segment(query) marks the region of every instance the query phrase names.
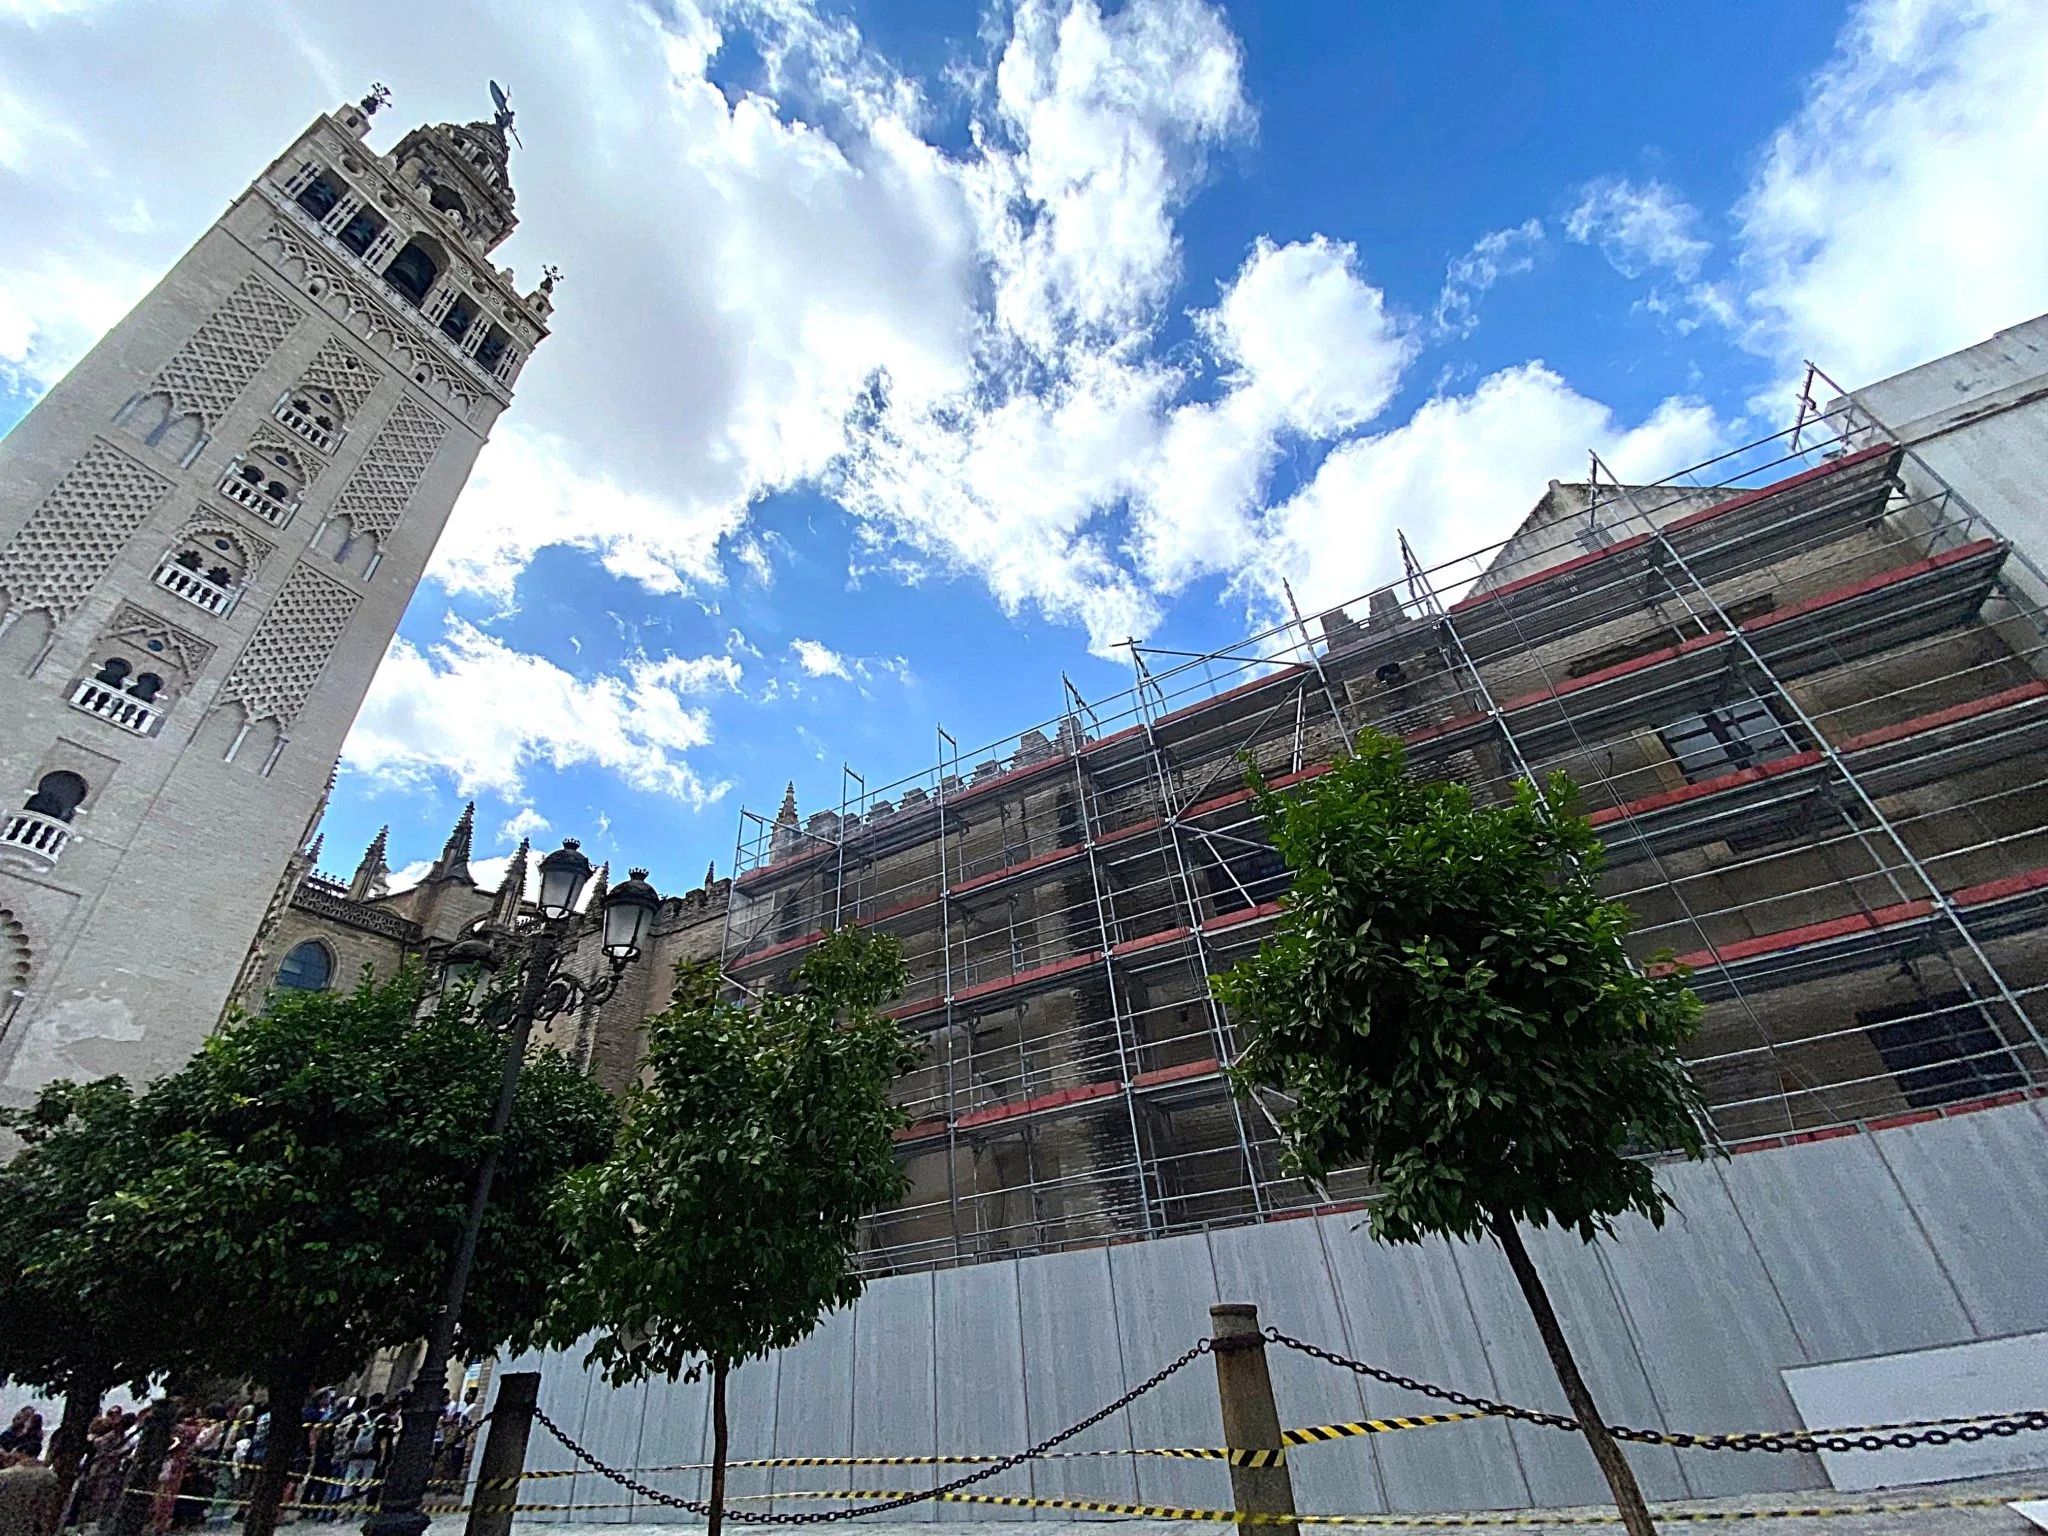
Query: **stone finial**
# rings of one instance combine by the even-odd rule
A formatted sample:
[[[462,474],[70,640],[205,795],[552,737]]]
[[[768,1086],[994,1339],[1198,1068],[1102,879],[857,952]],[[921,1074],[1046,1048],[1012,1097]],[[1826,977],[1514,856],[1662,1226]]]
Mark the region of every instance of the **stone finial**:
[[[716,882],[715,871],[715,861],[708,863],[703,886],[705,890],[711,889]]]
[[[304,857],[309,868],[316,867],[324,846],[324,831],[316,834],[304,851]]]
[[[777,825],[787,825],[793,827],[798,824],[798,806],[793,781],[789,781],[776,820]]]
[[[589,893],[583,909],[586,918],[593,924],[601,923],[603,905],[609,889],[609,862],[601,862],[589,887]]]
[[[388,894],[390,869],[387,861],[388,829],[387,825],[381,827],[367,848],[351,881],[348,893],[350,900],[367,901]]]
[[[527,875],[530,850],[530,841],[522,838],[508,864],[505,875],[493,906],[492,920],[501,926],[509,928],[515,925],[521,911]]]
[[[470,801],[466,805],[435,863],[426,876],[428,880],[460,878],[466,880],[470,878],[469,863],[472,854],[475,810],[475,801]]]

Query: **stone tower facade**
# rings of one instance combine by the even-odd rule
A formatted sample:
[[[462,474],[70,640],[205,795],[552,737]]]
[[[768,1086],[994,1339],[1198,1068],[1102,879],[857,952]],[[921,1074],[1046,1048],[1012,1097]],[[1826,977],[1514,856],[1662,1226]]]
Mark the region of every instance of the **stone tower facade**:
[[[184,1060],[213,1028],[286,869],[318,818],[342,742],[481,447],[548,324],[552,278],[524,294],[490,255],[516,224],[508,167],[510,118],[415,128],[382,154],[366,143],[380,94],[318,118],[230,206],[152,291],[0,443],[0,1100],[17,1104],[53,1078],[118,1073],[139,1084]]]

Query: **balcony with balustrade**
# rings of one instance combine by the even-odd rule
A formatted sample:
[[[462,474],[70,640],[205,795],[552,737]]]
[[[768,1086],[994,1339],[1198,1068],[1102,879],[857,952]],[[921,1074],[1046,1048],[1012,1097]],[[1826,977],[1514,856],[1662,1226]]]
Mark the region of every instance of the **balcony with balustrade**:
[[[337,450],[346,434],[346,429],[329,419],[323,420],[314,409],[310,401],[299,395],[288,392],[278,402],[273,411],[274,418],[295,435],[322,453],[330,455]]]
[[[157,586],[217,618],[225,618],[233,611],[239,593],[232,585],[213,579],[205,573],[182,564],[176,558],[166,558],[155,574],[154,581]]]
[[[69,823],[59,818],[27,810],[9,813],[0,819],[0,851],[15,850],[27,853],[54,865],[68,842],[73,829]]]
[[[254,479],[243,473],[239,462],[229,467],[218,487],[219,494],[274,527],[282,528],[288,525],[298,509],[301,498],[286,491],[281,481],[265,481],[259,473]]]
[[[86,678],[76,684],[69,701],[73,707],[138,736],[149,736],[154,734],[163,717],[163,708],[155,702],[138,697],[120,687],[96,678]]]

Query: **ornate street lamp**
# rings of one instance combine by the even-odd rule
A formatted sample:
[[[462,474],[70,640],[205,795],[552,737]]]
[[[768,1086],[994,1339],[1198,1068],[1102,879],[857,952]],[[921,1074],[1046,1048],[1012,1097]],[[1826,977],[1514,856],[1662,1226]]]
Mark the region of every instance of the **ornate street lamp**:
[[[511,1118],[518,1079],[534,1025],[579,1007],[600,1005],[616,993],[626,966],[641,954],[661,899],[640,868],[605,896],[601,916],[601,942],[609,967],[588,980],[559,969],[577,921],[575,905],[593,870],[576,839],[569,839],[540,861],[540,916],[511,929],[485,928],[447,947],[440,956],[442,986],[479,986],[490,973],[506,968],[518,977],[516,990],[487,1011],[486,1016],[507,1025],[504,1065],[485,1152],[473,1176],[465,1222],[445,1280],[442,1304],[431,1329],[378,1508],[364,1524],[365,1536],[420,1536],[430,1522],[421,1507],[432,1471],[434,1433],[444,1407],[448,1362],[498,1161],[498,1148]]]

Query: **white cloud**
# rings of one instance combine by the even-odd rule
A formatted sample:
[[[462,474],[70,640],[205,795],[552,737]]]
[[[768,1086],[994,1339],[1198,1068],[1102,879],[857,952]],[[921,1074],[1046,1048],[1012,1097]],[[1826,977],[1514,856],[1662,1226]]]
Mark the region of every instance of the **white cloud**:
[[[1461,339],[1472,334],[1478,324],[1477,301],[1502,278],[1531,271],[1546,233],[1540,220],[1531,218],[1518,225],[1496,229],[1481,236],[1470,249],[1449,263],[1432,319],[1437,336]]]
[[[1713,246],[1697,232],[1699,212],[1669,186],[1656,179],[1637,181],[1621,177],[1602,177],[1580,188],[1579,201],[1563,221],[1567,238],[1577,243],[1597,245],[1615,269],[1634,279],[1654,269],[1667,269],[1682,280],[1691,281]]]
[[[2037,186],[2048,149],[2048,9],[2035,0],[1865,0],[1853,14],[1828,65],[1814,78],[1802,110],[1774,136],[1737,215],[1742,251],[1737,275],[1750,345],[1789,371],[1809,355],[1849,388],[1987,337],[1996,330],[2048,310],[2048,202]]]
[[[1250,515],[1263,501],[1266,479],[1287,437],[1327,440],[1370,421],[1385,407],[1416,347],[1411,333],[1386,307],[1383,294],[1358,276],[1355,248],[1320,237],[1284,246],[1260,239],[1215,307],[1194,317],[1225,374],[1219,398],[1174,407],[1153,456],[1138,470],[1133,541],[1140,569],[1153,589],[1170,593],[1197,574],[1240,569],[1252,556],[1255,531]]]
[[[459,792],[489,790],[508,797],[519,795],[528,769],[543,764],[556,770],[586,765],[606,770],[636,789],[666,795],[698,809],[719,798],[727,785],[704,783],[686,756],[711,740],[710,716],[697,700],[709,692],[738,686],[741,670],[729,655],[629,661],[624,671],[581,680],[544,658],[511,649],[495,637],[451,615],[440,640],[424,650],[402,638],[394,642],[344,748],[343,761],[351,768],[402,783],[445,774]]]
[[[790,650],[805,674],[811,677],[835,677],[849,681],[852,675],[844,657],[819,641],[803,638],[791,640]]]
[[[531,839],[551,829],[551,822],[530,805],[522,808],[502,824],[498,831],[498,841],[505,843],[515,843],[523,839]]]
[[[1261,532],[1264,579],[1290,578],[1303,606],[1311,611],[1351,599],[1400,573],[1396,529],[1404,531],[1425,565],[1452,560],[1509,536],[1552,476],[1580,478],[1590,445],[1622,479],[1647,479],[1708,455],[1719,441],[1713,413],[1700,402],[1671,399],[1633,427],[1618,421],[1607,407],[1580,394],[1540,362],[1494,373],[1468,395],[1430,400],[1408,422],[1383,433],[1356,438],[1333,450],[1309,485],[1268,515]],[[1471,580],[1477,566],[1440,576],[1445,583]]]

